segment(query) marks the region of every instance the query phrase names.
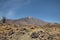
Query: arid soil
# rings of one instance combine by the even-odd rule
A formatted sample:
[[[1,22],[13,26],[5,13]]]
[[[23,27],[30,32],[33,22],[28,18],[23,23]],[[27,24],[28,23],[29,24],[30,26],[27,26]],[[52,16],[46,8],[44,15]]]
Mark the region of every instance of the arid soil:
[[[43,26],[31,25],[16,25],[12,24],[0,23],[0,40],[60,40],[60,24],[47,24]]]

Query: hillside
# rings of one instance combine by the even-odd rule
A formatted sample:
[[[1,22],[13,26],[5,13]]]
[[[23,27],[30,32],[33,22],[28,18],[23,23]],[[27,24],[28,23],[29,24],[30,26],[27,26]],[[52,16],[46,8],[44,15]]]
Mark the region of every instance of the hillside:
[[[7,25],[5,24],[0,24],[0,40],[60,40],[60,25],[52,25],[48,24],[43,26],[44,27],[39,26],[29,25],[22,25],[18,26],[11,24],[12,25],[8,24]]]
[[[60,24],[57,24],[55,23],[55,24],[51,24],[51,23],[45,24],[42,26],[41,25],[36,25],[40,21],[41,24],[41,21],[39,20],[39,21],[36,19],[35,18],[23,18],[18,20],[14,20],[12,21],[12,20],[3,20],[4,23],[0,23],[0,40],[60,40]],[[20,22],[24,22],[25,21],[25,22],[29,22],[25,24],[24,23],[19,25]],[[18,21],[19,23],[16,23]],[[16,23],[15,25],[14,23]],[[34,24],[35,22],[36,24]],[[28,24],[28,23],[30,23]],[[5,22],[6,21],[6,22]],[[31,22],[32,22],[32,23]],[[36,22],[37,22],[37,23]],[[32,23],[33,23],[33,24]],[[24,25],[23,24],[24,24]],[[27,25],[26,24],[27,24]],[[33,25],[34,24],[34,25]]]

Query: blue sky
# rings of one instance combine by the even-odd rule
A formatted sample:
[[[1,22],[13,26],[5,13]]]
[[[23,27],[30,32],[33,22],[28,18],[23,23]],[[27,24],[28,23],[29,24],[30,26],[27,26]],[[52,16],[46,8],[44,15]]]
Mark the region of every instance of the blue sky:
[[[35,18],[41,19],[45,21],[51,22],[55,22],[60,23],[60,0],[0,0],[0,18],[3,16],[5,16],[10,19],[16,19],[28,16],[37,17]]]

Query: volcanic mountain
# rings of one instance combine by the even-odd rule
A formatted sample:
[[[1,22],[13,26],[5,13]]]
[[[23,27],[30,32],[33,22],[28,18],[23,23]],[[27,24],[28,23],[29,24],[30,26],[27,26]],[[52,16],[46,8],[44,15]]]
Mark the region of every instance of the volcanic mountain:
[[[0,40],[60,40],[60,24],[54,23],[56,24],[45,22],[42,20],[32,17],[24,17],[26,18],[22,18],[14,20],[4,18],[0,21],[3,23],[0,23]],[[38,25],[42,25],[43,26],[38,26]],[[47,23],[48,23],[48,24],[47,25]],[[14,26],[14,24],[15,24],[15,25]],[[46,24],[46,25],[45,26],[45,24]]]
[[[43,25],[48,23],[40,19],[38,19],[30,16],[28,17],[22,18],[14,20],[8,19],[6,19],[7,24],[8,23],[12,23],[18,25],[22,24],[23,25]]]

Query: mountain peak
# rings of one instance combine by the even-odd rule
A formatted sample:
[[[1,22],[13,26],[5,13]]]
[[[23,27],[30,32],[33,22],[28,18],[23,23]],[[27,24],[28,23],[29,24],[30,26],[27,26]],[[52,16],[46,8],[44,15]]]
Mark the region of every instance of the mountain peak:
[[[28,16],[28,18],[34,18],[32,16]]]
[[[32,19],[35,17],[29,16],[24,18]]]

